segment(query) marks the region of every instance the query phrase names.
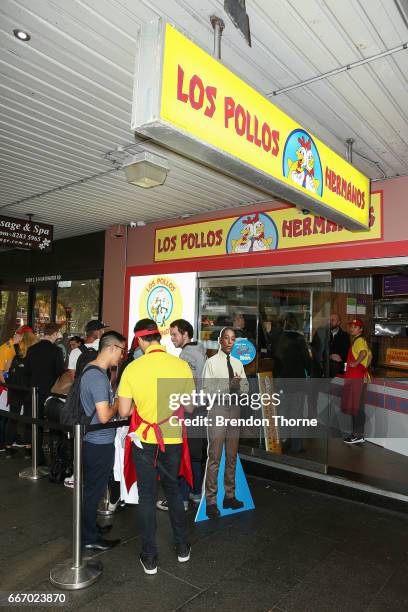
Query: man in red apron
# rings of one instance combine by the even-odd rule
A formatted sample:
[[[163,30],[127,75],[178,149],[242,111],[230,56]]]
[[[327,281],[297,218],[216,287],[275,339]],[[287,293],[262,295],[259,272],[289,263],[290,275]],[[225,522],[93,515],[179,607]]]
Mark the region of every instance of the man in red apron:
[[[362,335],[363,331],[363,322],[359,319],[353,319],[349,324],[352,343],[348,353],[342,398],[341,408],[344,413],[352,416],[352,422],[353,430],[351,434],[343,439],[346,444],[361,444],[365,442],[364,434],[365,416],[365,400],[367,383],[371,380],[367,369],[371,362],[371,352],[365,339]]]
[[[188,542],[184,507],[178,480],[179,475],[183,475],[189,484],[192,484],[191,466],[185,430],[182,423],[184,409],[181,404],[183,399],[187,410],[192,412],[194,406],[187,406],[188,402],[183,395],[188,396],[194,391],[194,380],[190,368],[186,362],[166,352],[166,348],[160,344],[161,336],[156,323],[150,319],[142,319],[135,325],[135,337],[144,355],[127,366],[122,375],[118,391],[119,399],[119,415],[132,417],[125,449],[125,478],[128,490],[137,477],[139,496],[139,511],[142,535],[142,551],[139,558],[146,574],[157,574],[156,514],[157,481],[159,477],[168,502],[169,516],[173,532],[179,562],[187,562],[190,557],[190,546]]]

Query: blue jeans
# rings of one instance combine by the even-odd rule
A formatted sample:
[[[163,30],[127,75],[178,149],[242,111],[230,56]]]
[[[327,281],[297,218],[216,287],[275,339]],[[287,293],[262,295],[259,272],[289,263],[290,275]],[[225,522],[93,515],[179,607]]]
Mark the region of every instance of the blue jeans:
[[[183,501],[188,501],[190,493],[191,492],[195,495],[201,495],[202,491],[202,468],[201,461],[197,461],[193,459],[191,461],[193,481],[193,488],[190,487],[184,477],[180,477],[180,485]]]
[[[156,514],[157,480],[158,474],[167,499],[170,519],[176,545],[182,545],[187,544],[187,531],[185,513],[180,489],[178,476],[181,460],[182,444],[167,444],[164,452],[159,451],[157,445],[144,443],[143,450],[133,444],[132,454],[137,476],[137,481],[139,496],[139,503],[138,507],[142,533],[142,553],[151,556],[157,556],[156,533]]]
[[[84,441],[83,446],[83,519],[82,523],[83,545],[95,543],[98,537],[96,528],[97,508],[99,502],[106,490],[114,462],[114,444],[96,444]]]

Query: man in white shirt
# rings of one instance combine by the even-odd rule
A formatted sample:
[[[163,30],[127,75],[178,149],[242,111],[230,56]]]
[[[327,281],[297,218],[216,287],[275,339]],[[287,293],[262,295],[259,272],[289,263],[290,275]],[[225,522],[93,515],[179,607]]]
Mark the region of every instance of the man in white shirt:
[[[98,352],[100,339],[108,326],[98,320],[92,320],[87,323],[85,330],[86,336],[85,342],[83,346],[87,348],[91,348]],[[83,351],[82,347],[80,348],[76,348],[72,350],[69,356],[68,367],[72,380],[74,381],[77,362]]]
[[[208,428],[208,456],[205,485],[206,505],[206,513],[209,518],[214,518],[221,515],[217,506],[218,478],[219,467],[223,448],[225,444],[225,470],[224,481],[225,495],[222,508],[238,509],[243,507],[243,502],[235,498],[235,477],[239,438],[239,427],[231,425],[228,420],[240,418],[239,396],[248,392],[249,386],[242,363],[231,355],[235,340],[235,332],[233,328],[226,327],[221,330],[219,338],[220,349],[217,354],[207,360],[203,373],[203,387],[205,393],[211,394],[220,392],[223,399],[220,404],[215,404],[208,414],[211,424]],[[217,416],[223,417],[224,424],[216,425]],[[228,393],[231,398],[229,402]]]

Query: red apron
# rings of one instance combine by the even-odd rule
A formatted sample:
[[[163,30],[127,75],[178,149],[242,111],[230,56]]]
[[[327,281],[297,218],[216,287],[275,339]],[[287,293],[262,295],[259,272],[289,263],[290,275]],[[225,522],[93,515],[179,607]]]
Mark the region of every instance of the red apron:
[[[348,414],[356,417],[360,408],[360,401],[366,382],[367,368],[361,363],[354,367],[350,367],[350,362],[355,360],[352,351],[352,347],[350,347],[347,358],[346,372],[344,376],[344,385],[342,395],[341,409],[343,413]]]
[[[128,433],[129,434],[137,430],[142,423],[146,425],[141,437],[146,440],[148,432],[153,427],[158,445],[158,450],[165,452],[165,447],[163,437],[160,425],[166,422],[173,416],[184,417],[184,411],[181,407],[166,419],[157,423],[150,423],[141,418],[135,407],[132,415]],[[188,445],[187,432],[183,421],[182,424],[182,455],[179,473],[179,476],[183,476],[191,488],[193,485],[192,472],[189,448]],[[132,486],[137,480],[136,470],[132,458],[132,441],[128,434],[125,443],[124,466],[124,474],[126,486],[129,493]]]

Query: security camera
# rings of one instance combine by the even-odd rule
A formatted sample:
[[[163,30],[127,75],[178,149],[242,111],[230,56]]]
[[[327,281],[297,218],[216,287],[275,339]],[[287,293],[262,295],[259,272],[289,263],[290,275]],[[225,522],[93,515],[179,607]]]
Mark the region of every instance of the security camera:
[[[310,210],[309,210],[305,208],[304,208],[300,211],[305,215],[306,215],[310,214]]]
[[[137,222],[133,221],[129,223],[131,229],[132,228],[136,228],[137,226]]]

